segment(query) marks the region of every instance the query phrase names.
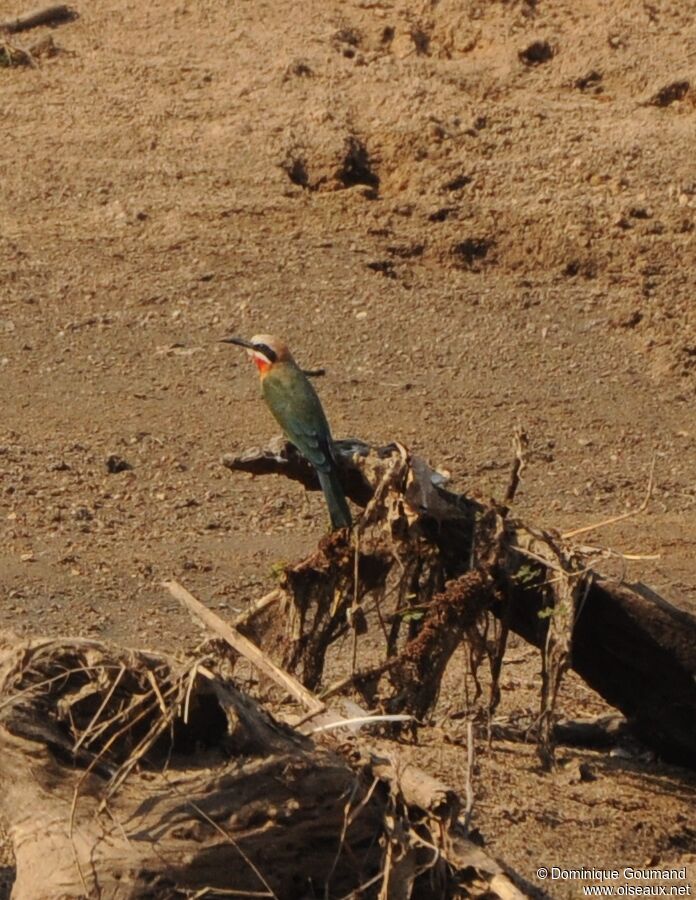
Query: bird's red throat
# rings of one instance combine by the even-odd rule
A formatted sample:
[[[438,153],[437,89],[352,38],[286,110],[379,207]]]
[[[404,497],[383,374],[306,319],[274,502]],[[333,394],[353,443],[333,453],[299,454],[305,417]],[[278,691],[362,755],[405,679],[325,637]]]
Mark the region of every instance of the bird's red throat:
[[[259,374],[263,377],[267,373],[271,366],[270,362],[263,356],[259,354],[253,353],[253,360],[259,370]]]

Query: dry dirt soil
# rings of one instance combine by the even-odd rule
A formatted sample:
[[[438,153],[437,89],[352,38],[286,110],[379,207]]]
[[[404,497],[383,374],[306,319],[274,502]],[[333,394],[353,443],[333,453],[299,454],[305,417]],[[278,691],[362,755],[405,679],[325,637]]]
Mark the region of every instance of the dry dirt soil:
[[[646,558],[611,562],[613,575],[646,581],[677,605],[696,611],[696,238],[696,18],[692,3],[667,0],[431,0],[306,0],[302,4],[273,0],[98,0],[76,4],[80,17],[55,29],[39,28],[10,38],[23,48],[50,34],[57,51],[39,53],[35,67],[0,68],[3,138],[0,142],[0,625],[24,634],[69,632],[177,651],[192,647],[200,635],[160,586],[171,575],[227,616],[273,585],[272,565],[307,554],[327,525],[321,498],[279,480],[236,477],[219,464],[222,454],[265,442],[276,431],[243,353],[217,340],[230,333],[285,335],[302,365],[327,367],[319,388],[337,437],[355,435],[376,443],[397,439],[451,472],[454,488],[485,497],[505,491],[513,428],[521,422],[531,440],[530,463],[516,504],[519,516],[567,531],[640,506],[655,458],[655,489],[647,511],[582,538]],[[541,775],[531,745],[500,742],[479,748],[474,821],[489,848],[538,887],[537,866],[667,865],[695,859],[694,780],[653,760],[562,750],[559,774]],[[421,732],[421,746],[398,748],[463,791],[466,761],[456,712],[465,701],[456,692],[444,698],[437,727]],[[537,705],[539,657],[517,642],[503,675],[503,713],[533,712]],[[559,705],[573,717],[606,707],[572,678]],[[581,883],[546,885],[552,897],[580,896]],[[0,18],[27,10],[19,0],[3,0]],[[578,761],[589,763],[595,780],[573,778]],[[129,463],[126,471],[108,471],[111,455]]]

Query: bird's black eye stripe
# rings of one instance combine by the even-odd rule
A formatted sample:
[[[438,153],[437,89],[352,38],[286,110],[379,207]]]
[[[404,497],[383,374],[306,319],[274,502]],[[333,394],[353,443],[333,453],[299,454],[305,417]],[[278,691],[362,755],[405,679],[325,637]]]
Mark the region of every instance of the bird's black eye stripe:
[[[270,363],[275,363],[277,360],[277,354],[268,345],[261,343],[254,344],[254,349],[263,354],[268,359]]]

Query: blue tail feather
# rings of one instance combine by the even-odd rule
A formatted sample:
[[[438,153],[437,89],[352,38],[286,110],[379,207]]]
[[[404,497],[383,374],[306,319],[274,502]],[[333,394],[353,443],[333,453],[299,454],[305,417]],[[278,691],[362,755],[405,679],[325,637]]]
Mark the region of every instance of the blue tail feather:
[[[348,528],[352,526],[352,519],[342,486],[333,465],[328,471],[316,471],[327,503],[333,529]]]

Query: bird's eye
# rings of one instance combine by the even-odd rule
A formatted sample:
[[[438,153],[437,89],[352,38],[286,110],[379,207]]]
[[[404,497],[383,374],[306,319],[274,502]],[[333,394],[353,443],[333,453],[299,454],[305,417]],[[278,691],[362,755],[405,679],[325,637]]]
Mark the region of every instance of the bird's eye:
[[[275,363],[277,359],[277,356],[274,350],[271,349],[267,344],[258,343],[254,345],[255,350],[262,354],[268,359],[270,363]]]

